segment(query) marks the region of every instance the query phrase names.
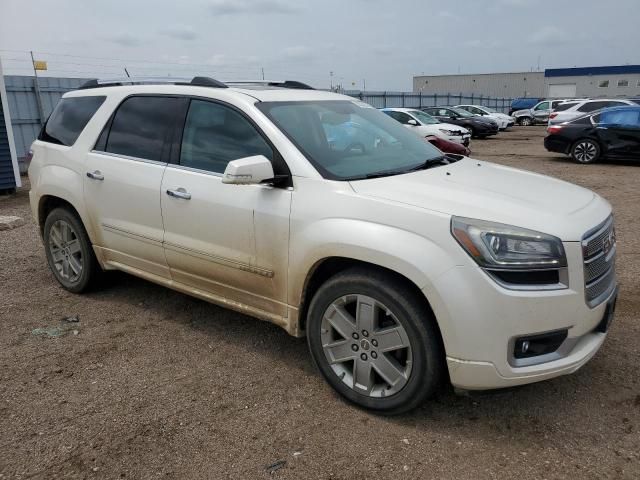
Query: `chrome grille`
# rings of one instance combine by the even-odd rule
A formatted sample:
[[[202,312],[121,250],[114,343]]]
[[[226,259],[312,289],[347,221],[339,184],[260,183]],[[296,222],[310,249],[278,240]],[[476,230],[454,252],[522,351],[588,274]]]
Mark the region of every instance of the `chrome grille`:
[[[582,242],[582,246],[584,262],[585,296],[587,304],[592,307],[602,302],[615,287],[615,268],[616,246],[615,231],[612,217],[609,217],[605,222],[586,234]]]

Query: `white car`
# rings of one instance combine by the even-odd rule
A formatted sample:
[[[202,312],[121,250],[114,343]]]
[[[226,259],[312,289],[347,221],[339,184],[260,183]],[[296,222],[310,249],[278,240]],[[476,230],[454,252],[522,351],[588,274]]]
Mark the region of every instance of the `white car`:
[[[505,130],[515,124],[514,118],[509,115],[499,112],[489,107],[478,105],[459,105],[455,108],[460,108],[465,110],[471,113],[493,119],[497,122],[500,130]]]
[[[630,100],[620,99],[586,99],[584,100],[576,100],[566,101],[560,104],[550,113],[548,123],[550,125],[554,125],[575,119],[579,117],[603,108],[626,106],[628,105],[635,106],[639,104]]]
[[[393,118],[422,137],[433,136],[437,136],[456,143],[468,146],[471,138],[471,133],[465,128],[457,125],[446,123],[442,123],[430,115],[417,109],[405,108],[385,108],[380,111]]]
[[[297,337],[306,336],[311,355],[325,379],[341,395],[360,406],[385,413],[399,413],[422,404],[445,378],[460,389],[490,389],[531,383],[575,372],[601,348],[615,309],[617,293],[615,267],[616,246],[611,205],[595,193],[563,181],[475,159],[447,156],[381,112],[351,97],[310,89],[297,82],[259,82],[235,86],[198,76],[192,80],[139,84],[133,78],[101,83],[94,81],[63,96],[32,147],[30,206],[43,238],[47,262],[56,280],[68,291],[80,293],[95,285],[101,270],[121,270],[158,284],[275,324]],[[208,321],[217,322],[214,309]]]

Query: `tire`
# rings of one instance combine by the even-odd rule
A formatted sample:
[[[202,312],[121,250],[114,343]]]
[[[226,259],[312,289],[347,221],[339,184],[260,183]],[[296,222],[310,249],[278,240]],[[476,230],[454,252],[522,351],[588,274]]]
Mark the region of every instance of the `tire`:
[[[529,117],[522,117],[518,119],[518,124],[521,126],[529,126],[533,124],[532,119]]]
[[[476,133],[474,128],[472,127],[464,127],[469,131],[471,138],[476,138]]]
[[[435,392],[444,374],[444,355],[439,332],[434,318],[424,300],[400,279],[373,269],[354,268],[334,276],[321,286],[311,301],[307,319],[307,336],[309,348],[314,362],[331,387],[352,403],[382,414],[393,415],[409,411],[421,404]],[[365,312],[375,312],[371,317],[366,317]],[[356,310],[364,313],[357,316]]]
[[[595,163],[600,158],[601,150],[599,145],[596,141],[589,139],[580,139],[574,143],[571,149],[571,156],[577,163],[586,164]]]
[[[67,290],[74,293],[80,293],[86,291],[95,283],[100,272],[100,268],[92,248],[91,242],[81,221],[75,213],[66,208],[56,208],[49,213],[45,221],[43,239],[48,264],[57,281]]]

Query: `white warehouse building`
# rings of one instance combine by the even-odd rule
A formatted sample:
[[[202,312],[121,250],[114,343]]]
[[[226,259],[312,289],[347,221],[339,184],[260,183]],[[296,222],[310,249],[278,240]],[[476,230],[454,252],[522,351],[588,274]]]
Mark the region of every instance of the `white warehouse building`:
[[[548,69],[542,71],[501,73],[444,75],[426,76],[413,76],[413,91],[417,93],[444,95],[451,94],[459,94],[500,98],[534,97],[547,98],[596,97],[640,97],[640,65],[623,65],[619,66],[583,67]]]

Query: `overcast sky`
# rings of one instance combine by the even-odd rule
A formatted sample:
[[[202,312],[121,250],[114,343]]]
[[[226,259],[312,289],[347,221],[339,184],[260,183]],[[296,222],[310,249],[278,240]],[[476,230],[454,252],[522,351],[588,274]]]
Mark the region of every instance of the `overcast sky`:
[[[177,0],[172,2],[153,0],[110,0],[97,2],[89,0],[0,0],[0,52],[6,74],[28,74],[30,66],[25,51],[36,50],[36,59],[48,59],[50,76],[122,76],[125,65],[132,75],[190,75],[199,73],[223,79],[257,79],[263,67],[267,79],[298,79],[319,87],[329,87],[331,71],[334,83],[341,82],[347,88],[361,88],[364,79],[368,90],[410,90],[414,74],[477,73],[532,70],[539,62],[542,68],[640,63],[640,0],[322,0]]]

